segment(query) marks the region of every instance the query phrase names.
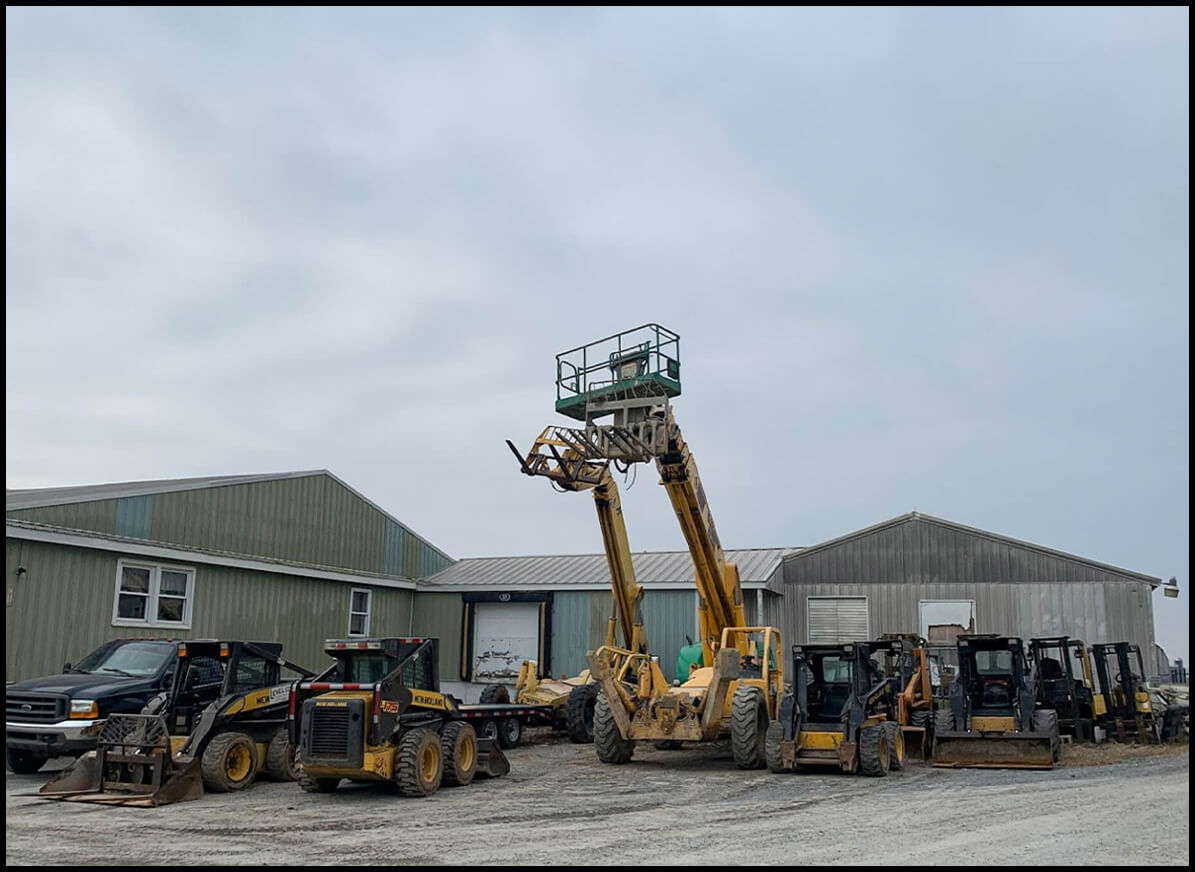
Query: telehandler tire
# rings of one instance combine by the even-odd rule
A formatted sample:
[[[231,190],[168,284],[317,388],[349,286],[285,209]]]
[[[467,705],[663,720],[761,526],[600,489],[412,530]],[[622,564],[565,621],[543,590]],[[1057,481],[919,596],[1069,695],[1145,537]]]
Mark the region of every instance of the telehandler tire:
[[[594,719],[598,688],[596,682],[575,687],[570,693],[566,709],[566,730],[571,742],[579,744],[593,743],[594,737]]]
[[[874,725],[860,728],[858,744],[858,753],[859,769],[862,774],[871,777],[881,777],[887,774],[889,766],[889,754],[887,733],[882,725]]]
[[[889,754],[889,771],[902,771],[905,757],[905,747],[904,736],[900,724],[894,721],[887,721],[883,725],[886,732]]]
[[[425,797],[437,791],[444,777],[443,754],[439,734],[431,730],[420,728],[406,733],[400,740],[395,759],[394,777],[401,795],[412,797]]]
[[[218,734],[209,741],[201,756],[201,770],[203,783],[207,790],[220,793],[240,790],[253,783],[258,767],[256,745],[250,736],[242,732],[230,731]]]
[[[476,732],[471,725],[462,721],[456,721],[446,724],[440,736],[440,740],[443,759],[443,783],[447,786],[466,786],[472,781],[476,773],[478,758],[478,748]]]
[[[605,695],[599,692],[595,703],[594,720],[594,745],[600,762],[612,764],[624,764],[631,761],[634,750],[634,741],[622,738]]]
[[[769,721],[766,699],[762,689],[753,685],[741,685],[736,690],[732,702],[731,725],[731,751],[736,764],[740,769],[761,769],[766,765],[766,739]]]
[[[268,746],[266,758],[266,774],[275,781],[292,782],[298,780],[302,772],[298,760],[298,748],[290,743],[287,729],[283,727],[276,731]]]

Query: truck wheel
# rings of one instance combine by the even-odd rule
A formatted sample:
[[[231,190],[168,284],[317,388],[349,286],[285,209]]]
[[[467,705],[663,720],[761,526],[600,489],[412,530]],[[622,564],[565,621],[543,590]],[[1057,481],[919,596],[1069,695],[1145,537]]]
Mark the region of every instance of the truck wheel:
[[[631,760],[634,752],[634,742],[621,736],[609,705],[604,694],[599,692],[595,703],[594,720],[594,745],[600,762],[615,764],[625,764]]]
[[[395,775],[400,794],[411,797],[422,797],[434,793],[440,786],[444,775],[443,754],[438,733],[427,729],[413,729],[401,738],[395,762]]]
[[[453,721],[444,726],[440,739],[444,771],[443,782],[449,786],[467,786],[473,779],[476,772],[478,757],[478,749],[476,732],[471,725],[462,721]]]
[[[504,685],[498,684],[485,685],[481,692],[479,700],[481,704],[509,704],[511,700],[508,689]]]
[[[888,773],[890,756],[887,733],[881,724],[861,728],[859,734],[858,758],[860,771],[865,775],[871,777],[881,777]]]
[[[292,782],[298,780],[301,774],[298,758],[298,748],[290,743],[287,729],[283,727],[276,731],[268,746],[266,758],[266,772],[269,777],[277,781]]]
[[[255,743],[247,734],[239,732],[226,732],[215,735],[208,743],[202,754],[201,761],[202,781],[208,790],[221,793],[240,790],[252,783],[257,771],[257,756]]]
[[[765,757],[768,769],[774,773],[782,773],[786,771],[783,762],[782,751],[783,733],[784,735],[783,725],[778,721],[770,723],[766,734],[765,747]]]
[[[516,747],[520,744],[523,730],[523,724],[517,717],[512,716],[501,719],[498,723],[498,743],[504,749],[510,749]]]
[[[598,692],[598,686],[595,682],[576,687],[570,692],[566,709],[566,729],[571,742],[581,744],[592,743],[594,736],[594,714]]]
[[[1031,722],[1034,733],[1047,733],[1050,737],[1052,758],[1054,762],[1059,762],[1061,755],[1061,745],[1060,730],[1056,711],[1049,709],[1040,709],[1033,712]]]
[[[321,778],[313,777],[304,773],[298,778],[301,789],[310,793],[330,793],[336,790],[341,779],[334,777]]]
[[[764,694],[761,688],[751,685],[740,685],[735,691],[732,704],[731,727],[731,744],[732,756],[740,769],[760,769],[766,765],[766,737],[769,726],[769,715]]]
[[[6,768],[16,774],[29,774],[36,773],[48,759],[47,757],[13,748],[6,748]]]
[[[899,723],[892,721],[887,721],[883,725],[886,732],[889,754],[889,771],[900,771],[903,767],[905,756],[905,746],[903,732]]]

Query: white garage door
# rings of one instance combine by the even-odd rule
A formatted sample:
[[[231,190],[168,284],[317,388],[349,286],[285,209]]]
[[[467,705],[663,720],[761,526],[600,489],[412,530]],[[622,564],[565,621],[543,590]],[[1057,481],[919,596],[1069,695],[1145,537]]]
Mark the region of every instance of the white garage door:
[[[869,632],[867,602],[866,597],[808,597],[808,644],[839,644],[869,640]]]
[[[517,679],[522,660],[538,660],[539,645],[540,603],[479,603],[475,604],[473,680],[479,682]]]

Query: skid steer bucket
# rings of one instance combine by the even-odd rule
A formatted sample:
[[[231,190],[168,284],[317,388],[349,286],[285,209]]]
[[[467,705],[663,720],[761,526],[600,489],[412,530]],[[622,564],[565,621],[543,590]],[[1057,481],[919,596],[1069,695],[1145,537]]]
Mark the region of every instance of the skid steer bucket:
[[[904,738],[905,753],[907,758],[917,760],[926,760],[929,755],[929,738],[927,730],[923,727],[917,726],[902,726],[901,728]]]
[[[112,804],[154,806],[200,798],[204,794],[199,761],[192,758],[172,756],[169,731],[162,715],[112,715],[104,723],[96,750],[85,755],[42,787],[38,795],[44,798]]]
[[[947,767],[1052,769],[1055,762],[1055,738],[1049,733],[1019,732],[994,735],[975,732],[952,731],[936,733],[933,742],[933,766]]]
[[[478,749],[477,774],[492,777],[498,777],[509,773],[510,767],[508,759],[506,758],[496,740],[478,737]]]

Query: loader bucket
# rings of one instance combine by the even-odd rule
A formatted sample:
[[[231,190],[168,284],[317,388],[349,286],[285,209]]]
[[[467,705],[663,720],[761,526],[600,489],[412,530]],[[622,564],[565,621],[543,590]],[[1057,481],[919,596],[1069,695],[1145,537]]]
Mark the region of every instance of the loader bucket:
[[[503,753],[496,740],[478,737],[478,751],[477,774],[492,777],[497,777],[510,773],[510,763]]]
[[[1055,766],[1055,738],[1048,733],[1019,732],[998,734],[956,731],[936,733],[933,743],[933,765],[943,767],[1051,769]]]
[[[191,757],[171,757],[169,737],[164,720],[158,715],[113,715],[106,722],[96,750],[88,753],[42,787],[38,795],[44,798],[112,804],[154,806],[200,798],[204,794],[199,761]]]
[[[930,755],[929,738],[927,730],[923,727],[909,726],[901,726],[904,739],[905,754],[908,759],[919,760],[926,760]]]

